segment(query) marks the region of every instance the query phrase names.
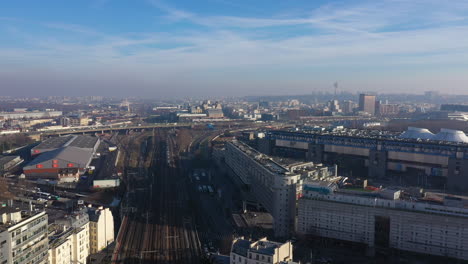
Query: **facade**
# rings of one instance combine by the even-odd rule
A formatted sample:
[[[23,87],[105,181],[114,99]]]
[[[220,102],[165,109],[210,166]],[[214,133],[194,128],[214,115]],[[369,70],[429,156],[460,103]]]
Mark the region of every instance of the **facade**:
[[[273,216],[275,236],[282,237],[288,236],[293,232],[296,210],[296,198],[299,193],[301,185],[305,179],[312,178],[325,178],[331,176],[336,176],[336,167],[327,167],[320,164],[317,165],[311,162],[282,165],[247,145],[239,141],[234,141],[226,144],[223,154],[226,165],[238,176],[243,185],[247,186],[250,191],[257,201]]]
[[[239,238],[234,240],[232,245],[230,257],[230,263],[233,264],[261,264],[259,263],[279,264],[293,260],[293,247],[290,241],[283,243],[276,242],[270,241],[265,238],[255,241],[246,240],[242,238]]]
[[[98,252],[102,250],[107,247],[110,243],[114,242],[114,224],[113,217],[112,213],[109,208],[97,207],[99,208],[87,207],[90,223],[90,253],[93,254]]]
[[[445,111],[462,112],[468,112],[468,105],[454,104],[442,104],[440,108],[441,111]]]
[[[208,117],[211,118],[223,118],[224,116],[223,111],[220,109],[215,108],[213,109],[208,109],[206,110],[207,114]]]
[[[0,224],[0,263],[11,264],[36,263],[40,264],[48,262],[48,235],[47,231],[48,227],[48,218],[46,212],[34,213],[27,213],[14,209],[8,207],[0,208],[1,223]]]
[[[400,111],[400,109],[399,105],[395,104],[385,104],[379,103],[377,106],[378,114],[381,116],[387,116],[398,115]]]
[[[302,235],[308,235],[324,237],[354,242],[366,245],[371,249],[377,248],[382,249],[387,248],[468,260],[468,231],[467,227],[468,209],[455,205],[462,203],[462,199],[458,197],[444,197],[437,204],[432,200],[405,196],[404,199],[400,190],[382,190],[374,192],[340,190],[316,183],[304,184],[303,196],[298,203],[297,234]]]
[[[360,94],[359,99],[359,110],[367,113],[371,115],[375,115],[376,101],[376,95]]]
[[[3,117],[3,119],[17,119],[30,118],[35,119],[44,118],[57,117],[62,116],[62,111],[38,111],[34,112],[0,112],[0,117]]]
[[[86,264],[86,260],[90,253],[90,227],[89,217],[86,209],[74,213],[62,219],[56,220],[53,231],[49,236],[50,241],[49,246],[49,264],[62,264],[75,263]]]
[[[265,153],[286,156],[294,156],[315,162],[332,163],[337,162],[339,166],[356,175],[368,176],[372,178],[401,178],[411,183],[439,188],[447,187],[451,190],[467,191],[468,187],[468,146],[466,142],[466,137],[462,132],[450,130],[443,130],[435,135],[423,129],[411,128],[403,134],[380,131],[375,133],[367,131],[353,130],[301,132],[291,131],[271,131],[267,133],[265,139],[260,140],[260,150]]]
[[[14,168],[18,165],[24,161],[20,156],[0,156],[0,174],[4,175],[3,174]]]

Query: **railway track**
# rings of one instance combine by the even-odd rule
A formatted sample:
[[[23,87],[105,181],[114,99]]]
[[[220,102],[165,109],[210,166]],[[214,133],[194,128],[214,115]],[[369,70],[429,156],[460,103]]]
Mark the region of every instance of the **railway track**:
[[[159,129],[152,137],[151,151],[147,151],[139,160],[139,165],[148,157],[152,158],[150,169],[146,170],[148,190],[138,197],[138,211],[124,216],[119,232],[114,253],[112,259],[112,263],[200,263],[201,247],[189,204],[190,198],[188,194],[187,178],[184,174],[179,162],[177,142],[172,131],[165,129]]]

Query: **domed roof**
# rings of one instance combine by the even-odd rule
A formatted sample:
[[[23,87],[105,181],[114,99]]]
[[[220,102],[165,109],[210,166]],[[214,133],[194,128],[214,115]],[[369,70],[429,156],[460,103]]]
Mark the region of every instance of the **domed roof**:
[[[404,132],[399,136],[400,138],[413,139],[432,139],[435,135],[427,129],[424,128],[408,127],[408,130]]]
[[[436,140],[444,141],[457,142],[464,143],[468,143],[468,137],[463,131],[448,129],[441,129],[441,131],[435,135],[433,139]]]

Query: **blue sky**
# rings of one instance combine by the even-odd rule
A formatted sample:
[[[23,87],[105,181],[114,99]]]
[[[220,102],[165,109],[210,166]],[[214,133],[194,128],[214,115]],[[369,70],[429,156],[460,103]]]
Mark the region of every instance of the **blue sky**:
[[[185,1],[175,0],[87,0],[73,1],[53,0],[35,1],[16,0],[3,2],[0,11],[0,88],[3,95],[78,95],[85,94],[152,97],[220,96],[309,93],[313,91],[331,90],[333,82],[338,81],[341,89],[349,91],[407,92],[413,93],[428,90],[438,90],[448,93],[468,93],[468,1],[396,0],[372,1],[329,1],[295,0],[284,1],[212,0]]]

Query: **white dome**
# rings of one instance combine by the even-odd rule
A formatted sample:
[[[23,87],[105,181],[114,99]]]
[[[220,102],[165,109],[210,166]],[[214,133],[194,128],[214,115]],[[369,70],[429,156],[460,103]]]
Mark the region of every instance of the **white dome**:
[[[463,131],[448,129],[441,129],[441,131],[435,135],[433,139],[436,140],[444,141],[457,142],[464,143],[468,143],[468,137]]]
[[[408,130],[404,132],[399,136],[400,138],[413,139],[432,139],[435,135],[427,129],[424,128],[408,127]]]

